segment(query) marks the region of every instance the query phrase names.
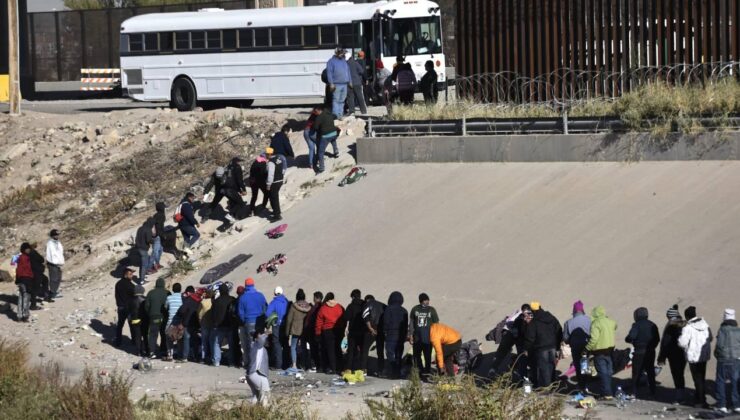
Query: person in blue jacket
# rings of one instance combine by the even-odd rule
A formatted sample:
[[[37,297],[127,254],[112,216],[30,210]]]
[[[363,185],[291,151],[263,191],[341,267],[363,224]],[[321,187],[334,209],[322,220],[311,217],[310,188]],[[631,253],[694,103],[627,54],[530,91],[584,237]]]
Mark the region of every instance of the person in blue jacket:
[[[347,96],[348,90],[352,80],[349,66],[345,58],[346,50],[340,47],[335,49],[334,55],[327,63],[326,69],[327,71],[327,79],[329,86],[329,90],[332,94],[333,98],[332,103],[332,111],[336,118],[342,118],[344,114],[344,107]]]
[[[289,125],[286,124],[282,126],[280,131],[274,134],[269,147],[273,148],[274,154],[282,156],[283,166],[283,172],[287,171],[288,167],[288,158],[294,159],[295,155],[288,136],[290,129]]]
[[[245,291],[239,298],[237,304],[237,313],[239,320],[239,326],[238,330],[241,346],[243,358],[242,362],[245,369],[249,372],[250,366],[250,362],[249,358],[252,341],[252,335],[255,331],[258,318],[263,317],[267,308],[267,302],[265,296],[260,292],[256,290],[254,281],[251,277],[246,279],[245,284]]]
[[[191,192],[188,192],[180,207],[180,213],[182,217],[178,224],[184,239],[188,247],[192,247],[198,240],[200,236],[198,229],[197,229],[200,225],[195,218],[193,206],[192,204],[195,199],[195,194]],[[189,251],[186,247],[186,252],[190,252]]]
[[[280,333],[281,327],[287,313],[289,306],[289,300],[284,296],[282,287],[277,286],[274,291],[274,297],[268,306],[265,314],[268,320],[274,314],[276,318],[272,332],[272,344],[271,342],[273,353],[273,367],[277,369],[283,369],[283,360],[282,356],[283,350],[281,340],[282,338]]]

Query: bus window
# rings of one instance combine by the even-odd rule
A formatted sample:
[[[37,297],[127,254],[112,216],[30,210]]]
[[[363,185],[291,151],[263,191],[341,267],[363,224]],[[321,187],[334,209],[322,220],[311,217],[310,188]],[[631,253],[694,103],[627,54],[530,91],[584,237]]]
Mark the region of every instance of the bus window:
[[[190,47],[190,32],[175,32],[175,50],[188,50]]]
[[[301,27],[289,27],[287,30],[287,42],[289,46],[298,46],[302,45],[302,34]]]
[[[353,30],[351,24],[344,24],[338,26],[338,41],[340,46],[347,48],[352,48],[354,43]]]
[[[219,31],[208,31],[206,32],[207,40],[207,48],[210,49],[220,49],[221,47],[221,32]]]
[[[144,50],[147,51],[156,51],[159,49],[158,42],[158,33],[148,33],[144,35]]]
[[[223,33],[223,48],[226,49],[235,49],[236,47],[236,30],[225,30],[221,33]]]
[[[255,34],[255,47],[269,47],[269,38],[270,36],[268,28],[258,28],[254,30]]]
[[[173,50],[173,32],[161,32],[159,35],[160,51],[169,52]]]
[[[203,31],[194,31],[192,32],[191,33],[191,48],[194,49],[205,49],[206,45],[205,44],[206,41],[205,36],[205,32]]]
[[[318,46],[319,40],[319,30],[318,26],[308,26],[303,28],[303,33],[304,37],[303,44],[306,47],[314,47]]]
[[[276,28],[271,28],[271,45],[275,47],[286,46],[286,28],[282,27]]]
[[[253,48],[253,29],[240,29],[239,32],[239,48]]]
[[[136,51],[143,51],[143,34],[130,34],[129,37],[129,51],[135,52]]]
[[[383,34],[386,45],[385,55],[390,56],[428,54],[438,54],[442,53],[442,44],[439,17],[432,16],[428,17],[394,19],[389,22],[384,22],[383,30]]]
[[[335,45],[337,41],[336,40],[336,26],[321,26],[321,34],[320,45]]]

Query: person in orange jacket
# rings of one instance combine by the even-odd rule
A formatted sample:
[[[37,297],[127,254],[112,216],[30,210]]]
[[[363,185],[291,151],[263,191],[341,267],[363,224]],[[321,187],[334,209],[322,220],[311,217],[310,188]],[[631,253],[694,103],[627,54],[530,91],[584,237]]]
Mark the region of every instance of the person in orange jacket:
[[[435,350],[437,361],[437,366],[440,374],[444,371],[449,376],[454,376],[454,371],[453,358],[461,348],[462,342],[460,333],[454,329],[441,323],[436,323],[431,325],[430,332],[430,340],[432,345]]]

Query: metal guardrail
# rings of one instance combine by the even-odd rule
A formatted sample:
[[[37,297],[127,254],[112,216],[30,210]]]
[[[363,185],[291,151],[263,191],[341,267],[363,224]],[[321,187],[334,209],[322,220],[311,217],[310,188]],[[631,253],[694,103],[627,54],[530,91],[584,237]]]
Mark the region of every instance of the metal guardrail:
[[[410,120],[406,121],[378,120],[369,119],[366,125],[366,133],[367,137],[416,136],[429,135],[438,136],[495,135],[524,134],[569,134],[619,132],[626,132],[631,130],[621,119],[614,117],[603,117],[599,118],[587,117],[568,118],[565,113],[562,118],[538,118],[492,119],[481,118],[450,120]],[[728,128],[740,129],[740,116],[733,116],[722,120],[721,127]],[[715,129],[719,127],[717,118],[700,118],[696,121],[706,129]],[[678,127],[673,127],[676,132]]]

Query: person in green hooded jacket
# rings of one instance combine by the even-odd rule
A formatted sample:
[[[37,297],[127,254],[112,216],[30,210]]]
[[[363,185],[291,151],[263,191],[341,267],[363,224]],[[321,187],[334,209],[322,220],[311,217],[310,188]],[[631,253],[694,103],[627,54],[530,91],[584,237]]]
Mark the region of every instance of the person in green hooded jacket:
[[[144,302],[144,310],[148,316],[149,322],[148,340],[151,359],[156,357],[157,337],[160,333],[160,328],[162,324],[164,315],[164,307],[169,293],[165,287],[165,280],[162,278],[156,279],[155,288],[149,291]]]
[[[590,338],[586,348],[589,353],[593,355],[594,363],[599,379],[602,385],[602,391],[601,396],[606,399],[612,399],[612,381],[613,369],[612,354],[615,344],[615,335],[617,327],[616,322],[606,316],[606,312],[603,306],[596,306],[592,312],[592,318],[590,330]]]

